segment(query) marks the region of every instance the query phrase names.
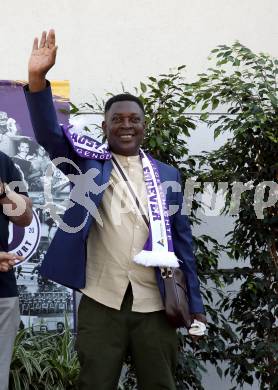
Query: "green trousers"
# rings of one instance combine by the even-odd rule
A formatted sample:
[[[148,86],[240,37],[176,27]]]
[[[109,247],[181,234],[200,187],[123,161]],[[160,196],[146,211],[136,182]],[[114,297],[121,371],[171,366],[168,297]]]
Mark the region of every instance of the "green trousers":
[[[78,328],[76,346],[81,367],[78,390],[117,390],[123,362],[129,352],[135,367],[139,390],[176,390],[174,376],[177,360],[178,343],[176,330],[168,324],[164,311],[148,313],[131,312],[133,296],[131,286],[129,285],[120,310],[116,310],[103,305],[84,295],[82,296],[78,311]]]

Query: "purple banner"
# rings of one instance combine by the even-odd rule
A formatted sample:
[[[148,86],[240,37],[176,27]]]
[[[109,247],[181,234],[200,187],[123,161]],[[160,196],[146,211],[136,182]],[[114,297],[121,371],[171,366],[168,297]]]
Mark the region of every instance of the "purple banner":
[[[23,228],[10,224],[9,229],[9,250],[25,257],[25,261],[18,265],[15,269],[20,297],[21,320],[25,327],[31,326],[34,332],[54,331],[61,332],[64,326],[65,314],[71,326],[73,326],[73,295],[71,290],[47,280],[43,280],[39,274],[38,270],[57,228],[57,224],[51,217],[45,203],[44,195],[45,173],[48,167],[52,165],[51,161],[46,151],[35,141],[32,127],[23,90],[24,82],[1,80],[0,85],[0,150],[11,157],[18,170],[32,200],[34,217],[30,226]],[[54,102],[59,122],[69,124],[69,82],[52,82]],[[65,209],[64,203],[69,195],[69,184],[67,179],[59,170],[54,168],[51,186],[53,202],[59,208],[61,216]]]

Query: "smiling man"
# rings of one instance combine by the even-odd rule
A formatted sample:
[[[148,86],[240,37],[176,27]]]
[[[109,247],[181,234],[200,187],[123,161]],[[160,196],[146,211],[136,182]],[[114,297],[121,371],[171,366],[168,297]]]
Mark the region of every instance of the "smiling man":
[[[192,318],[205,322],[203,304],[200,294],[195,262],[192,251],[192,238],[188,218],[181,214],[182,200],[181,193],[170,191],[165,195],[159,192],[159,183],[166,181],[179,182],[179,174],[176,169],[153,159],[140,149],[144,136],[145,127],[144,108],[139,98],[129,94],[122,94],[111,97],[105,104],[105,115],[102,127],[107,138],[108,148],[102,155],[103,159],[91,159],[80,154],[80,147],[75,149],[63,126],[58,125],[49,83],[45,78],[48,71],[55,63],[57,49],[54,30],[43,32],[40,42],[35,39],[29,63],[29,85],[24,88],[36,139],[48,152],[51,158],[63,157],[69,159],[60,167],[73,183],[77,183],[77,170],[85,180],[80,185],[80,193],[93,203],[102,223],[96,222],[96,214],[89,215],[84,201],[76,202],[78,189],[74,186],[75,201],[64,215],[64,224],[83,227],[74,234],[59,228],[46,255],[41,268],[42,275],[66,286],[82,291],[82,296],[78,312],[77,350],[81,366],[79,381],[79,390],[116,390],[123,363],[128,351],[131,355],[136,369],[139,388],[145,390],[175,389],[174,377],[177,358],[177,331],[168,323],[164,308],[165,290],[159,266],[180,266],[185,275]],[[162,205],[178,204],[178,212],[169,218]],[[88,180],[90,171],[95,174],[92,180]]]
[[[105,120],[102,125],[103,130],[107,138],[107,140],[111,150],[115,153],[125,156],[135,156],[139,154],[139,148],[143,141],[145,128],[144,112],[144,108],[142,103],[139,99],[132,95],[124,94],[120,94],[108,100],[105,106]]]

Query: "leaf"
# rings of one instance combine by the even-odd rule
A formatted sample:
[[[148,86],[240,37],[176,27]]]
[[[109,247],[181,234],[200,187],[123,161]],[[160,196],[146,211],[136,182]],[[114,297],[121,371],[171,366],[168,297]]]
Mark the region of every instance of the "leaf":
[[[206,121],[208,119],[209,115],[209,113],[203,113],[200,115],[200,119],[203,121]]]
[[[236,58],[233,64],[233,66],[239,66],[240,64],[240,60],[237,58]]]
[[[147,91],[147,87],[146,84],[145,84],[142,82],[140,82],[140,87],[143,93],[145,93]]]
[[[222,379],[223,375],[223,373],[222,369],[218,366],[217,365],[216,370],[220,378]]]
[[[211,98],[212,97],[212,93],[211,92],[207,92],[203,94],[202,98],[205,100],[207,100]]]
[[[269,94],[269,98],[273,106],[276,107],[278,106],[278,100],[276,96],[274,94],[270,93]]]
[[[218,107],[219,103],[219,100],[216,98],[212,98],[212,110],[214,110]]]
[[[217,127],[214,131],[214,139],[215,139],[220,135],[222,130],[222,126]]]

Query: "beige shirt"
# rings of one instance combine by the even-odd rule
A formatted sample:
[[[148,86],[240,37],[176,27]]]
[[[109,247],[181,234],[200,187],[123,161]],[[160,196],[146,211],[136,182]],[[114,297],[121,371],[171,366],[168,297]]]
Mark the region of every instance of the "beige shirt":
[[[105,191],[99,210],[103,223],[103,227],[97,223],[92,227],[88,237],[87,250],[86,285],[82,292],[97,301],[111,308],[120,309],[127,286],[131,282],[133,293],[133,303],[132,310],[138,312],[151,312],[160,310],[164,308],[156,280],[154,267],[147,267],[136,264],[132,258],[143,249],[148,236],[148,230],[146,225],[136,208],[132,204],[126,190],[126,186],[116,172],[112,169],[109,185]],[[115,155],[125,170],[133,184],[143,204],[147,211],[147,194],[144,180],[142,164],[139,156],[132,156],[128,157]]]

